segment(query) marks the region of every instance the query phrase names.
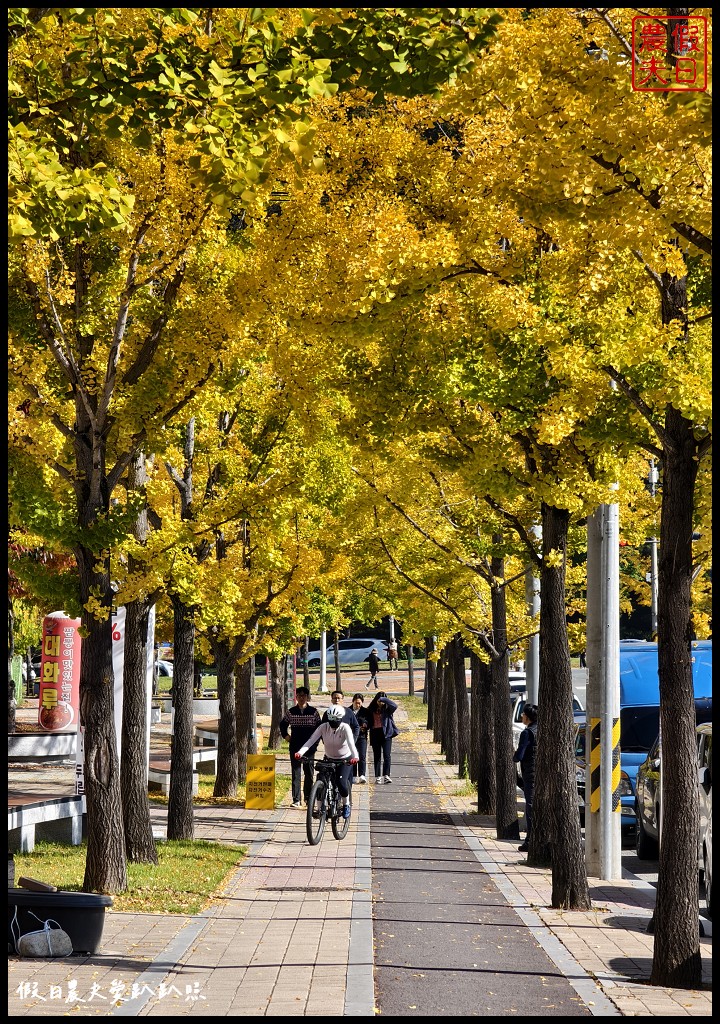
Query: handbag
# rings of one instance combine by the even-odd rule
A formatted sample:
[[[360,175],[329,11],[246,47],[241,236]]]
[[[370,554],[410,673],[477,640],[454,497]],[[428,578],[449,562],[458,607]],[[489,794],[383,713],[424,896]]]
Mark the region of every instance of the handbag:
[[[17,920],[18,909],[16,905],[11,928],[17,954],[22,957],[59,957],[71,955],[73,951],[72,943],[69,936],[54,919],[48,919],[44,921],[31,911],[27,912],[41,924],[43,928],[19,935],[19,926]]]

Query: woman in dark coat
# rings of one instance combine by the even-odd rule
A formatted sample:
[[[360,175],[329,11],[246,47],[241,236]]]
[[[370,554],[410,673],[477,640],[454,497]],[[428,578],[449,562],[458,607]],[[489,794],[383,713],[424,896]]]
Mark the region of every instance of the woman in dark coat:
[[[391,783],[391,752],[392,740],[399,732],[392,717],[398,705],[388,697],[384,691],[379,691],[374,697],[367,709],[366,713],[370,724],[369,739],[373,752],[376,784]]]
[[[520,765],[525,803],[526,837],[519,849],[522,853],[528,851],[528,842],[531,828],[535,775],[537,723],[538,712],[535,705],[525,703],[521,718],[525,727],[520,736],[518,747],[513,760]]]

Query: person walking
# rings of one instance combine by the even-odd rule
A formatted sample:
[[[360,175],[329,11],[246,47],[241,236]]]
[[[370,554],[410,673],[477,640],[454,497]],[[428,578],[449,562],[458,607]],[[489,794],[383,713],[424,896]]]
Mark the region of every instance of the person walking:
[[[389,641],[387,648],[387,656],[390,670],[398,670],[398,648],[397,643],[394,638]]]
[[[520,765],[525,803],[525,816],[526,834],[524,842],[517,848],[521,852],[527,852],[529,848],[528,844],[532,823],[532,808],[534,792],[535,774],[537,725],[538,710],[536,706],[526,703],[523,708],[521,719],[525,727],[520,736],[518,747],[513,757],[514,761]]]
[[[374,697],[367,709],[367,714],[369,721],[369,739],[374,758],[375,780],[376,784],[391,784],[391,755],[392,739],[399,733],[393,717],[397,704],[386,696],[385,691],[379,691]]]
[[[367,709],[363,707],[364,697],[361,693],[355,693],[352,699],[352,708],[359,725],[359,734],[356,739],[359,761],[355,768],[355,780],[360,784],[367,784],[366,776],[367,758],[368,736],[370,725],[370,720]]]
[[[343,712],[343,720],[350,728],[352,732],[354,741],[357,742],[360,732],[360,725],[353,709],[344,707],[344,692],[336,688],[331,694],[331,706],[338,706],[342,708]],[[323,723],[328,721],[328,711],[326,711],[321,720]]]
[[[298,763],[302,757],[319,739],[323,740],[325,759],[334,762],[336,782],[343,801],[343,818],[350,819],[351,813],[350,790],[351,792],[353,767],[358,761],[358,754],[350,727],[343,719],[343,708],[337,704],[331,706],[326,713],[326,720],[317,727],[308,740],[293,756]]]
[[[289,740],[292,788],[292,807],[301,809],[303,796],[307,804],[314,779],[314,768],[312,763],[302,763],[294,758],[294,754],[299,750],[321,723],[319,712],[309,704],[310,691],[306,686],[299,686],[296,691],[296,703],[281,720],[279,726],[282,737]]]
[[[373,648],[368,658],[368,662],[371,675],[369,680],[365,685],[366,690],[373,682],[375,689],[378,689],[378,676],[380,665],[380,660],[378,654],[377,648]]]

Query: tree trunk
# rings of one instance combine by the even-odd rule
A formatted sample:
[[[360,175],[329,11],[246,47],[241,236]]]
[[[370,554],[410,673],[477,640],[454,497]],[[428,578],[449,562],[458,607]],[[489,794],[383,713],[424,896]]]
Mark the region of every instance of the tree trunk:
[[[339,645],[339,631],[337,627],[334,631],[334,640],[333,644],[334,652],[334,665],[335,671],[336,689],[342,690]]]
[[[468,699],[464,652],[464,643],[462,635],[457,634],[451,645],[455,699],[455,714],[457,721],[458,747],[458,776],[464,779],[469,772],[470,748],[470,709]]]
[[[573,738],[572,674],[566,624],[565,581],[569,512],[542,503],[543,566],[541,571],[540,606],[540,668],[535,792],[532,827],[529,839],[529,864],[533,866],[552,864],[552,907],[579,910],[589,909],[591,905],[588,887],[578,809]],[[551,564],[551,554],[563,556],[560,566]]]
[[[194,611],[175,594],[171,595],[174,616],[174,662],[173,681],[174,733],[172,741],[171,770],[168,807],[167,838],[177,840],[192,840],[194,836],[193,797],[193,695],[195,631]]]
[[[443,651],[443,737],[441,748],[448,764],[457,765],[459,761],[459,736],[455,687],[455,679],[453,651],[453,642],[451,641]]]
[[[255,671],[256,669],[256,658],[254,654],[249,660],[249,684],[248,697],[249,731],[247,747],[248,754],[258,754],[262,752],[257,733],[256,687]]]
[[[423,697],[423,701],[427,706],[427,720],[426,727],[429,731],[433,726],[433,707],[435,691],[437,668],[437,661],[431,660],[430,655],[435,651],[435,642],[434,637],[425,637],[425,673]]]
[[[440,651],[436,666],[433,707],[433,741],[439,744],[443,753],[444,706],[445,672],[445,650]]]
[[[146,600],[137,600],[126,604],[123,682],[122,738],[121,749],[121,788],[125,838],[125,848],[127,860],[134,863],[158,863],[157,851],[153,836],[147,790],[147,698],[148,632],[151,604]]]
[[[12,604],[12,600],[8,597],[8,734],[15,733],[16,723],[16,706],[15,685],[12,674],[12,665],[14,654],[14,613]]]
[[[693,503],[698,462],[693,427],[677,410],[670,408],[666,411],[662,491],[662,510],[659,551],[658,622],[658,651],[663,768],[663,810],[654,934],[654,949],[651,984],[695,989],[701,985],[701,961],[699,945],[697,875],[698,797],[696,763],[697,757],[691,650],[692,631],[691,606]]]
[[[148,652],[148,636],[152,599],[146,598],[126,603],[121,758],[121,788],[125,834],[125,848],[127,860],[136,863],[158,863],[156,845],[153,836],[147,792],[147,746],[148,732],[147,709],[147,661],[155,652]],[[139,453],[128,469],[128,491],[144,493],[147,480],[147,467],[144,453]],[[147,543],[149,528],[147,510],[145,506],[139,512],[134,528],[135,537],[142,545]],[[144,571],[142,560],[130,555],[128,559],[129,573]]]
[[[411,644],[406,644],[406,653],[408,669],[408,692],[409,696],[414,696],[415,692],[414,681],[414,652]]]
[[[496,801],[496,835],[498,839],[514,840],[519,838],[519,826],[517,812],[517,796],[516,773],[513,761],[512,729],[509,700],[509,663],[507,637],[507,618],[506,591],[504,585],[504,559],[494,556],[491,560],[491,571],[495,582],[491,589],[491,599],[493,634],[493,645],[497,654],[492,660],[490,666],[491,686],[493,697],[495,749]]]
[[[241,646],[237,639],[233,642],[223,640],[210,640],[211,647],[217,670],[217,680],[219,707],[217,771],[213,793],[214,797],[233,797],[237,796],[238,778],[238,751],[236,725],[235,679],[235,668],[237,653]]]
[[[81,593],[86,602],[94,591],[105,595],[106,617],[100,621],[90,612],[83,610],[81,617],[83,632],[80,655],[81,663],[80,690],[80,720],[84,730],[84,781],[88,827],[88,840],[83,890],[89,892],[119,893],[127,890],[127,878],[119,762],[114,717],[114,677],[112,657],[111,591],[109,573],[104,565],[99,566],[96,552],[79,547],[77,554]]]
[[[272,702],[271,721],[269,741],[269,747],[274,750],[279,749],[282,739],[280,731],[280,722],[283,716],[285,708],[286,661],[284,657],[278,659],[274,658],[268,658],[271,683],[271,696]]]
[[[309,637],[305,636],[302,649],[303,655],[303,685],[310,691],[310,676],[308,663],[309,651]]]
[[[472,654],[473,666],[478,678],[477,685],[477,706],[478,768],[477,780],[478,792],[478,814],[496,815],[496,786],[494,708],[492,686],[492,676],[489,664],[482,661],[477,654]]]
[[[252,659],[248,659],[236,668],[235,705],[236,735],[237,750],[238,780],[240,784],[244,784],[247,777],[247,759],[251,736],[251,698],[252,676]]]

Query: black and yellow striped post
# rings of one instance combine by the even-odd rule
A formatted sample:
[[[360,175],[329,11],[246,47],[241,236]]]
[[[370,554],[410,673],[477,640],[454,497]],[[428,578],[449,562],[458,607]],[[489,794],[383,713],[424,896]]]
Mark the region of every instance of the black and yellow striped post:
[[[591,813],[597,813],[600,809],[601,771],[601,720],[597,718],[590,718],[589,770],[589,804]]]
[[[590,718],[589,770],[589,806],[592,813],[599,812],[601,804],[601,718]],[[612,760],[611,783],[612,812],[621,813],[620,792],[621,766],[620,761],[620,718],[612,718]]]
[[[620,720],[618,716],[612,719],[612,810],[616,813],[621,813],[620,789],[621,775],[620,727]]]

